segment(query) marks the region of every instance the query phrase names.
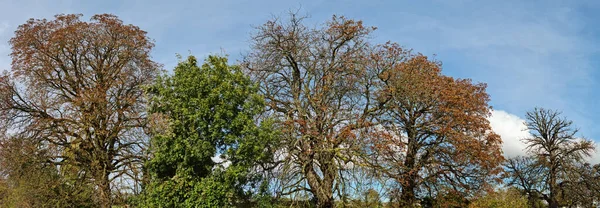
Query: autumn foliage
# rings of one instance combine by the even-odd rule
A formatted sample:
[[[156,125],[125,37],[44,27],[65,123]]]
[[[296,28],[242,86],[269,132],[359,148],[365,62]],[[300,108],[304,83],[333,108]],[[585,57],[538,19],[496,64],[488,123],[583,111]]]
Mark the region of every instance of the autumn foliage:
[[[400,199],[405,202],[404,206],[412,206],[416,201],[418,195],[439,190],[446,186],[459,190],[464,194],[472,194],[489,189],[494,177],[501,172],[499,165],[503,160],[500,148],[501,142],[500,137],[492,131],[487,119],[490,115],[489,98],[484,84],[473,84],[470,80],[456,79],[441,74],[441,65],[420,54],[415,55],[395,53],[406,57],[406,61],[394,65],[388,70],[380,75],[386,82],[378,96],[378,100],[385,101],[384,107],[375,119],[380,126],[373,131],[377,132],[368,142],[370,158],[366,161],[386,176],[392,178],[399,184],[401,191]],[[384,45],[382,49],[388,51],[403,51],[396,45]]]
[[[441,62],[393,42],[375,43],[372,35],[376,29],[357,20],[335,15],[323,24],[315,27],[306,26],[305,17],[293,13],[287,18],[275,18],[253,29],[250,49],[241,62],[233,64],[224,56],[211,55],[202,64],[193,55],[181,61],[170,74],[150,57],[154,44],[145,31],[110,14],[93,15],[89,21],[81,20],[82,15],[56,15],[54,19],[31,19],[19,26],[10,42],[12,63],[11,70],[0,75],[0,207],[323,207],[437,207],[594,206],[600,199],[600,167],[584,162],[594,149],[593,142],[579,136],[571,121],[561,117],[559,112],[538,108],[526,114],[526,125],[532,136],[524,139],[529,156],[505,159],[501,151],[502,139],[492,129],[488,120],[492,111],[486,84],[467,79],[455,78],[444,74]]]
[[[12,49],[12,69],[9,75],[4,76],[0,85],[1,91],[0,111],[3,116],[1,123],[17,132],[13,136],[35,141],[49,148],[56,149],[48,159],[60,167],[60,172],[69,177],[90,182],[96,186],[94,200],[103,207],[109,207],[112,203],[112,182],[117,178],[126,176],[135,178],[142,162],[141,153],[144,148],[144,138],[142,128],[145,122],[145,104],[142,86],[152,83],[160,66],[149,59],[149,53],[154,45],[146,36],[146,32],[135,26],[123,24],[115,15],[94,15],[89,23],[80,20],[81,15],[57,15],[54,20],[32,19],[18,28],[10,42]]]

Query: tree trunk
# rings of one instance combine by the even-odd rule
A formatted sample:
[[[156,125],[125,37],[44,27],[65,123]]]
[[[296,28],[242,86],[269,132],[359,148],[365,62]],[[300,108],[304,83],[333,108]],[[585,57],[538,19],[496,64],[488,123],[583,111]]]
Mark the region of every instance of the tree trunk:
[[[98,198],[100,203],[100,207],[105,208],[110,208],[112,205],[112,200],[110,183],[109,176],[110,171],[107,171],[105,168],[98,179],[97,184],[99,193]]]
[[[549,195],[550,195],[548,203],[549,203],[549,208],[558,208],[557,194],[557,190],[558,192],[556,183],[557,179],[556,176],[557,171],[555,163],[556,160],[553,152],[551,150],[550,152],[550,164],[549,185],[549,191],[550,191]]]
[[[320,167],[323,176],[321,179],[315,170],[315,163],[311,160],[305,160],[304,170],[308,184],[313,195],[316,199],[316,206],[320,208],[329,208],[334,207],[333,190],[333,186],[337,170],[333,162],[333,155],[320,155],[319,161],[321,166]]]
[[[316,197],[316,203],[317,207],[322,208],[329,208],[333,207],[334,203],[333,196],[333,179],[336,177],[325,177],[322,179],[317,178],[318,176],[314,170],[309,170],[307,173],[307,180],[309,185],[311,189],[312,194]],[[328,175],[332,172],[328,171],[324,171],[324,175]]]
[[[414,181],[408,181],[408,182],[404,187],[403,185],[401,196],[401,201],[402,207],[413,207],[417,201],[414,193],[415,185]]]
[[[550,201],[549,205],[550,203],[549,208],[558,208],[558,204],[556,200],[551,199],[551,203]]]
[[[317,207],[320,208],[333,208],[334,206],[334,202],[333,198],[329,199],[317,199]]]
[[[402,207],[413,207],[417,200],[414,193],[417,185],[418,170],[415,169],[416,165],[416,154],[418,149],[416,144],[415,133],[414,129],[407,129],[407,135],[408,139],[407,148],[406,158],[404,162],[405,169],[402,175],[402,180],[404,180],[402,184],[402,190],[400,198]]]

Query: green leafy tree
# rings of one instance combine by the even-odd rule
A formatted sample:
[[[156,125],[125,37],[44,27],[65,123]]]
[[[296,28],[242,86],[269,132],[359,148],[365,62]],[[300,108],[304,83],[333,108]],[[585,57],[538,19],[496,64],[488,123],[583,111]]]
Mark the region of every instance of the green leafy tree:
[[[382,207],[382,204],[379,192],[372,188],[369,189],[363,193],[363,206],[361,207]]]
[[[149,111],[152,115],[153,137],[151,143],[152,158],[146,164],[150,177],[150,182],[146,188],[145,205],[152,207],[227,207],[246,202],[252,192],[258,190],[258,184],[263,167],[258,164],[264,164],[272,160],[273,146],[278,143],[273,139],[277,138],[276,132],[271,131],[271,121],[259,116],[264,110],[264,101],[257,93],[258,88],[238,67],[228,65],[226,57],[210,56],[200,68],[195,57],[190,56],[187,60],[180,62],[174,70],[174,75],[160,77],[157,83],[149,88],[151,103]]]

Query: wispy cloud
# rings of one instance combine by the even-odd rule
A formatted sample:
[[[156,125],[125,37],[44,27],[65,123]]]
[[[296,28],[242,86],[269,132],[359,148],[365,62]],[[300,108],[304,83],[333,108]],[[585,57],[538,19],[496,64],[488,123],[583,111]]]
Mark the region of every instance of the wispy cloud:
[[[86,18],[97,13],[113,13],[118,15],[127,23],[137,25],[148,31],[150,37],[156,39],[156,47],[153,53],[155,60],[164,64],[168,70],[176,64],[175,53],[187,54],[189,50],[198,56],[225,51],[235,60],[247,49],[252,28],[263,23],[274,15],[283,14],[290,9],[300,8],[300,13],[311,15],[308,25],[315,25],[327,20],[333,13],[364,20],[365,24],[379,27],[374,34],[374,42],[394,41],[428,55],[437,53],[437,59],[444,61],[444,73],[456,77],[471,78],[475,81],[488,83],[488,90],[495,108],[509,114],[521,115],[536,106],[560,110],[580,128],[584,136],[600,141],[600,129],[594,127],[600,120],[600,108],[596,108],[600,75],[597,69],[598,43],[600,32],[598,28],[596,11],[600,8],[600,3],[592,0],[572,1],[549,0],[545,1],[483,1],[469,0],[391,1],[375,0],[367,2],[350,2],[343,0],[281,1],[271,0],[230,2],[226,1],[201,2],[188,0],[173,2],[149,1],[105,1],[85,2],[64,0],[49,2],[47,1],[4,1],[0,10],[0,69],[8,69],[10,63],[7,42],[18,25],[23,23],[29,18],[48,18],[57,13],[83,13]]]
[[[394,7],[382,11],[369,22],[375,22],[380,27],[378,39],[389,39],[428,54],[437,54],[437,59],[444,61],[444,73],[457,77],[470,78],[477,82],[487,82],[494,108],[517,114],[521,114],[538,106],[560,110],[577,124],[585,135],[594,139],[600,136],[600,131],[593,127],[599,121],[599,111],[594,105],[599,94],[595,92],[598,86],[598,74],[594,61],[598,51],[598,39],[593,35],[598,33],[590,28],[594,24],[581,9],[584,5],[582,1],[553,1],[537,2],[508,0],[510,1],[437,1],[433,3],[411,4],[402,8]],[[379,24],[380,19],[390,20]]]
[[[565,95],[571,93],[573,87],[578,87],[582,90],[591,90],[590,72],[594,69],[590,66],[591,55],[596,50],[591,41],[578,35],[584,23],[575,11],[576,5],[548,4],[534,6],[520,1],[501,1],[494,3],[479,1],[466,1],[447,7],[443,7],[443,11],[404,13],[398,18],[403,20],[397,29],[390,30],[387,36],[397,38],[399,42],[428,53],[438,53],[440,59],[447,63],[446,69],[448,73],[464,77],[470,77],[482,82],[487,82],[495,104],[511,111],[519,111],[539,105],[544,105],[554,108],[566,108]]]

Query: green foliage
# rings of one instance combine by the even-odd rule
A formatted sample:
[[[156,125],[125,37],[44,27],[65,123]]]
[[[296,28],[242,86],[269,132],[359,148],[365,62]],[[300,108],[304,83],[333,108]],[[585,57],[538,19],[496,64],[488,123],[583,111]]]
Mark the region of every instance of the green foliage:
[[[471,208],[507,208],[524,207],[528,207],[528,202],[525,196],[521,195],[521,193],[516,189],[508,189],[508,190],[491,193],[485,196],[473,201],[469,206]]]
[[[382,207],[382,204],[380,199],[380,195],[377,191],[373,189],[369,189],[363,194],[364,196],[364,206],[362,207]]]
[[[263,208],[267,208],[276,207],[278,203],[277,202],[273,197],[270,191],[269,190],[269,181],[267,180],[263,180],[258,189],[258,193],[254,195],[252,200],[253,204],[247,204],[249,205],[244,207],[250,207],[250,206],[254,207]]]
[[[437,194],[434,204],[433,202],[433,207],[440,208],[454,208],[465,207],[468,205],[468,201],[464,195],[464,193],[452,189],[444,188],[446,189],[441,191],[443,192]]]
[[[379,207],[559,207],[594,207],[600,199],[600,164],[582,164],[594,151],[594,143],[577,135],[578,130],[558,111],[538,108],[526,114],[526,125],[532,137],[523,138],[530,156],[507,159],[504,171],[507,190],[484,194],[500,181],[501,141],[489,124],[489,96],[485,91],[485,85],[442,75],[440,63],[392,43],[380,45],[370,42],[368,36],[375,28],[363,26],[362,22],[335,16],[322,28],[311,29],[302,23],[303,18],[293,15],[288,23],[275,19],[259,27],[244,66],[229,65],[226,57],[209,56],[201,66],[193,55],[180,61],[171,74],[158,75],[158,64],[150,60],[149,54],[154,45],[138,27],[124,24],[115,15],[95,15],[90,22],[80,21],[81,15],[57,15],[55,20],[33,19],[18,27],[11,41],[12,70],[0,74],[0,207],[166,207],[341,207],[356,208]]]
[[[80,183],[80,181],[72,179],[63,172],[61,173],[55,165],[46,161],[48,158],[48,152],[42,149],[33,141],[27,139],[15,138],[11,138],[4,141],[0,141],[0,167],[4,167],[0,171],[0,175],[5,175],[0,181],[0,207],[94,207],[94,203],[92,200],[92,187]]]
[[[227,207],[249,200],[250,191],[254,189],[261,178],[251,170],[257,165],[272,159],[273,146],[278,133],[271,131],[273,122],[267,119],[257,119],[264,109],[263,98],[257,94],[257,86],[236,66],[228,66],[226,57],[209,56],[204,65],[198,68],[196,57],[190,56],[187,60],[180,62],[174,71],[174,75],[161,77],[156,84],[148,89],[151,100],[149,112],[154,115],[154,124],[161,127],[155,134],[151,142],[151,152],[154,156],[145,164],[149,171],[151,180],[145,191],[144,205],[151,207]],[[217,154],[225,162],[217,163],[212,160]]]
[[[382,203],[381,198],[379,192],[372,188],[370,188],[357,195],[357,198],[346,200],[338,200],[336,204],[336,207],[359,208],[380,208],[384,207],[384,203]],[[349,198],[353,196],[347,196]]]

